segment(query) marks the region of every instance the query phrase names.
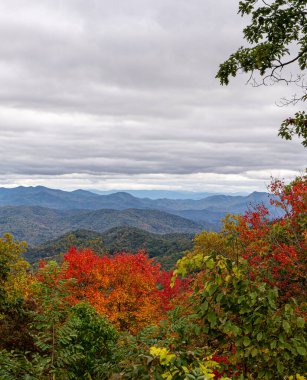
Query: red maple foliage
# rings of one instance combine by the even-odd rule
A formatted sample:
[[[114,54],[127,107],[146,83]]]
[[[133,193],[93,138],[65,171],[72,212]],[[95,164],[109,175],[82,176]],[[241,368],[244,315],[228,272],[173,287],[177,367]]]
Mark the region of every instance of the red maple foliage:
[[[127,330],[135,332],[146,325],[156,322],[160,315],[161,299],[158,297],[156,284],[160,271],[160,266],[148,258],[145,253],[141,251],[134,255],[133,254],[119,253],[113,256],[107,256],[99,257],[89,249],[78,251],[72,247],[64,257],[64,263],[68,263],[68,267],[66,271],[66,278],[74,278],[77,280],[71,292],[71,302],[75,303],[81,300],[87,300],[95,307],[97,311],[107,316],[109,320],[119,327],[122,330]]]
[[[52,277],[51,287],[63,280],[75,279],[67,282],[68,292],[66,299],[70,304],[75,304],[81,301],[88,301],[99,313],[103,314],[112,322],[122,330],[128,330],[133,333],[148,325],[156,323],[166,316],[166,312],[172,308],[172,301],[178,294],[183,292],[185,287],[184,282],[178,278],[175,282],[174,288],[170,286],[172,272],[165,272],[160,269],[160,264],[149,258],[144,251],[140,251],[135,254],[118,253],[113,256],[98,256],[90,249],[76,250],[73,246],[64,256],[64,260],[60,268],[47,276],[43,276],[42,271],[38,271],[37,280],[46,283],[47,279]],[[44,268],[47,263],[41,262],[40,268]]]
[[[284,215],[273,218],[266,207],[262,205],[257,207],[255,210],[247,212],[239,221],[237,226],[238,236],[243,245],[244,253],[243,257],[250,263],[253,269],[251,275],[261,275],[263,279],[273,285],[278,287],[282,298],[295,297],[301,298],[305,294],[306,288],[306,251],[307,195],[307,188],[306,177],[296,179],[298,180],[287,186],[280,180],[273,181],[270,188],[275,197],[271,200],[271,204],[275,206],[276,210],[281,209]]]
[[[188,291],[189,283],[189,279],[182,280],[180,277],[176,277],[175,282],[171,285],[173,275],[173,271],[162,271],[157,279],[158,282],[161,288],[158,293],[161,300],[161,308],[164,313],[172,309],[175,303],[180,303],[180,298],[185,297],[186,292]]]

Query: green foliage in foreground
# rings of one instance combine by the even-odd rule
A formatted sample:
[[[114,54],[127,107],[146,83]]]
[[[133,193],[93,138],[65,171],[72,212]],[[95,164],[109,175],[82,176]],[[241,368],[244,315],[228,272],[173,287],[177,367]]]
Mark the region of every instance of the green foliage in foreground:
[[[249,277],[249,270],[242,262],[240,268],[223,256],[208,255],[205,260],[206,273],[199,272],[194,291],[189,298],[189,306],[180,307],[169,313],[168,320],[163,322],[158,326],[143,330],[137,337],[131,338],[129,342],[130,352],[121,364],[123,368],[121,376],[126,379],[214,379],[219,374],[221,378],[282,380],[291,378],[304,379],[301,374],[306,374],[306,363],[307,347],[305,321],[301,314],[300,306],[293,299],[286,303],[280,302],[277,289],[261,281],[253,280]]]
[[[116,364],[119,360],[120,350],[117,346],[118,334],[114,327],[103,317],[98,315],[94,309],[87,304],[78,304],[70,310],[65,320],[61,321],[63,314],[52,311],[53,316],[50,321],[48,313],[34,317],[33,328],[32,332],[35,336],[36,352],[17,352],[4,350],[0,351],[0,380],[21,379],[31,379],[35,380],[54,379],[108,379],[116,369]]]
[[[251,279],[248,274],[250,269],[245,263],[241,262],[239,267],[230,260],[222,256],[207,256],[204,261],[207,271],[199,274],[195,290],[192,296],[192,307],[199,323],[196,328],[197,333],[204,336],[206,343],[219,356],[227,358],[225,369],[233,367],[234,373],[238,367],[242,373],[242,379],[248,378],[257,379],[277,379],[297,373],[303,373],[306,369],[304,358],[307,354],[307,342],[304,328],[305,322],[300,313],[299,306],[294,300],[290,300],[285,304],[279,302],[277,289],[271,287],[267,283]]]

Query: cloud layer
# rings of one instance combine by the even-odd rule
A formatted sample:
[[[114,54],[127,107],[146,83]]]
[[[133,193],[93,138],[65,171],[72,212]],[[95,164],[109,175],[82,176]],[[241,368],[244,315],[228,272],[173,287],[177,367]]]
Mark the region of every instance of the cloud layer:
[[[0,185],[41,184],[65,188],[180,188],[224,191],[263,189],[271,173],[291,177],[304,168],[306,157],[303,149],[298,142],[286,142],[276,137],[280,121],[295,111],[295,107],[279,108],[273,103],[282,95],[291,94],[292,89],[273,87],[252,88],[244,85],[247,78],[242,75],[227,87],[220,87],[214,77],[219,64],[242,43],[242,28],[245,22],[236,14],[237,0],[194,0],[190,2],[179,0],[91,0],[86,2],[79,0],[40,0],[5,0],[0,3],[0,159]]]

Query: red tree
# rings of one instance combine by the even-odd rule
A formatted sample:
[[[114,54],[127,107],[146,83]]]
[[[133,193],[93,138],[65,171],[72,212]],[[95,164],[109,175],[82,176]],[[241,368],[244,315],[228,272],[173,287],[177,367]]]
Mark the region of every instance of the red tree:
[[[163,289],[159,290],[157,286],[163,276],[160,270],[160,265],[148,258],[145,252],[141,251],[135,254],[119,253],[113,256],[106,256],[100,257],[96,255],[89,249],[78,251],[72,247],[64,257],[64,266],[67,265],[66,274],[66,278],[75,278],[77,282],[72,286],[70,300],[73,304],[84,299],[88,300],[99,312],[107,316],[109,320],[117,325],[120,329],[135,332],[141,328],[152,323],[155,323],[164,316],[164,312],[170,308],[169,304],[171,295],[176,293],[176,289],[170,291],[169,282],[162,284]]]
[[[306,271],[306,239],[307,191],[306,177],[299,178],[291,184],[287,186],[281,181],[277,180],[273,182],[270,187],[275,197],[271,202],[275,207],[283,212],[283,216],[275,218],[271,217],[267,208],[263,206],[259,206],[253,211],[247,212],[244,217],[240,218],[237,226],[238,236],[243,245],[244,251],[244,258],[247,259],[253,268],[253,275],[260,274],[265,280],[278,287],[283,298],[304,296],[306,285],[305,281]]]

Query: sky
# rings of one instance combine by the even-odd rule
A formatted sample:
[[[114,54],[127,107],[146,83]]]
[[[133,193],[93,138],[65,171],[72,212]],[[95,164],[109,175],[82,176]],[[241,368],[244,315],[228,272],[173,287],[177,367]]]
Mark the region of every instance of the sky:
[[[0,185],[5,187],[42,185],[69,190],[80,188],[105,190],[116,189],[152,189],[227,192],[265,191],[272,175],[289,181],[305,170],[306,154],[300,142],[283,140],[276,136],[281,121],[298,110],[299,106],[279,107],[275,104],[283,96],[291,96],[293,88],[281,86],[255,87],[246,84],[248,77],[242,73],[226,87],[220,86],[215,77],[219,64],[243,44],[242,29],[249,21],[237,15],[237,0],[45,0],[1,0],[0,8]]]

